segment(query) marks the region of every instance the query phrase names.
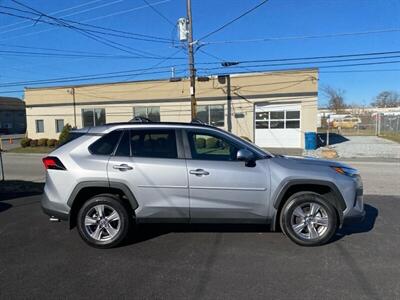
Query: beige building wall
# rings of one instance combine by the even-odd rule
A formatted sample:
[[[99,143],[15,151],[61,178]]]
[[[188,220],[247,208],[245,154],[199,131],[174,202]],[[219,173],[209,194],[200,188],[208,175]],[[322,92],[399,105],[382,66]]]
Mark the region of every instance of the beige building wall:
[[[25,89],[25,99],[27,110],[27,133],[30,138],[57,138],[55,119],[64,119],[64,124],[68,123],[79,128],[82,128],[82,108],[106,108],[106,123],[129,121],[133,116],[133,106],[160,106],[160,121],[173,122],[190,122],[189,80],[174,82],[164,81],[149,81],[122,83],[30,89]],[[248,137],[254,141],[254,107],[257,103],[272,104],[296,103],[301,104],[301,132],[316,131],[317,112],[318,72],[316,69],[285,71],[266,73],[230,75],[232,133]],[[220,104],[224,105],[225,121],[225,130],[228,125],[228,106],[227,93],[228,89],[227,78],[211,77],[209,81],[197,81],[196,86],[197,105]],[[37,133],[35,122],[38,118],[44,121],[44,133]],[[76,114],[76,125],[74,115],[74,102]],[[302,147],[305,141],[302,137]]]

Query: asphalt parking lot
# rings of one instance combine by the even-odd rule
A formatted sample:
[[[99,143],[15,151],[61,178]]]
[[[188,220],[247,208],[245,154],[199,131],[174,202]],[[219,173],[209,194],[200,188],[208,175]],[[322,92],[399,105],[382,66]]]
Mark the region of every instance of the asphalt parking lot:
[[[0,298],[106,298],[175,299],[267,299],[275,298],[286,299],[322,298],[327,299],[400,299],[400,229],[398,214],[400,210],[400,164],[395,162],[368,162],[350,163],[360,169],[365,181],[367,218],[364,223],[343,228],[330,244],[315,248],[303,248],[292,243],[281,234],[268,232],[264,226],[234,225],[141,225],[134,230],[129,241],[123,247],[107,250],[99,250],[88,247],[79,237],[76,230],[69,231],[65,223],[50,223],[39,207],[41,183],[29,182],[29,190],[0,192]]]

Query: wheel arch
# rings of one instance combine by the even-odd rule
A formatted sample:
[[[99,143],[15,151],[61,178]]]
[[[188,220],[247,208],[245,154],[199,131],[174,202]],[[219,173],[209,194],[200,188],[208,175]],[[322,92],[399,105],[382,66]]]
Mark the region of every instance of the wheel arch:
[[[67,203],[70,208],[70,212],[69,217],[70,228],[76,227],[76,219],[79,209],[83,204],[87,200],[94,196],[102,194],[106,194],[117,195],[120,199],[125,200],[124,202],[131,211],[132,215],[133,215],[138,206],[138,203],[135,197],[128,187],[125,184],[117,182],[99,181],[88,181],[79,183],[74,189],[69,198]]]
[[[334,183],[328,181],[322,180],[294,179],[282,182],[278,188],[273,198],[273,207],[276,209],[271,228],[274,231],[278,230],[280,226],[279,223],[279,217],[282,209],[285,203],[289,198],[289,197],[298,192],[313,192],[319,194],[324,197],[333,205],[337,212],[339,220],[338,221],[341,225],[343,221],[343,212],[346,208],[346,204],[343,197],[338,188]]]

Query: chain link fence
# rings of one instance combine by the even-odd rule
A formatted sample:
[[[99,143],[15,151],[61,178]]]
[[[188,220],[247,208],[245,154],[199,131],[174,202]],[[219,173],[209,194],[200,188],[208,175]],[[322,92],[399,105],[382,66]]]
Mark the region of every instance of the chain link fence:
[[[329,136],[335,138],[341,136],[380,136],[400,142],[400,112],[385,113],[367,112],[355,114],[341,114],[327,113],[319,114],[318,121],[319,145],[325,145],[330,142],[327,139],[327,134],[329,131]]]

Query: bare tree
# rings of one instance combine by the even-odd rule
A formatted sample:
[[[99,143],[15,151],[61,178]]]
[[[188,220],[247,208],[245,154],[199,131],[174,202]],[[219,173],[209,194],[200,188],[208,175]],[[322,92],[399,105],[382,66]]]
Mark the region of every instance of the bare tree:
[[[324,86],[322,90],[325,96],[328,100],[328,108],[333,111],[337,113],[344,110],[347,106],[345,103],[344,94],[345,96],[345,91],[341,89],[337,89],[330,86]]]
[[[377,107],[396,107],[400,106],[400,97],[399,93],[392,91],[383,91],[376,96],[371,104],[372,106]]]

